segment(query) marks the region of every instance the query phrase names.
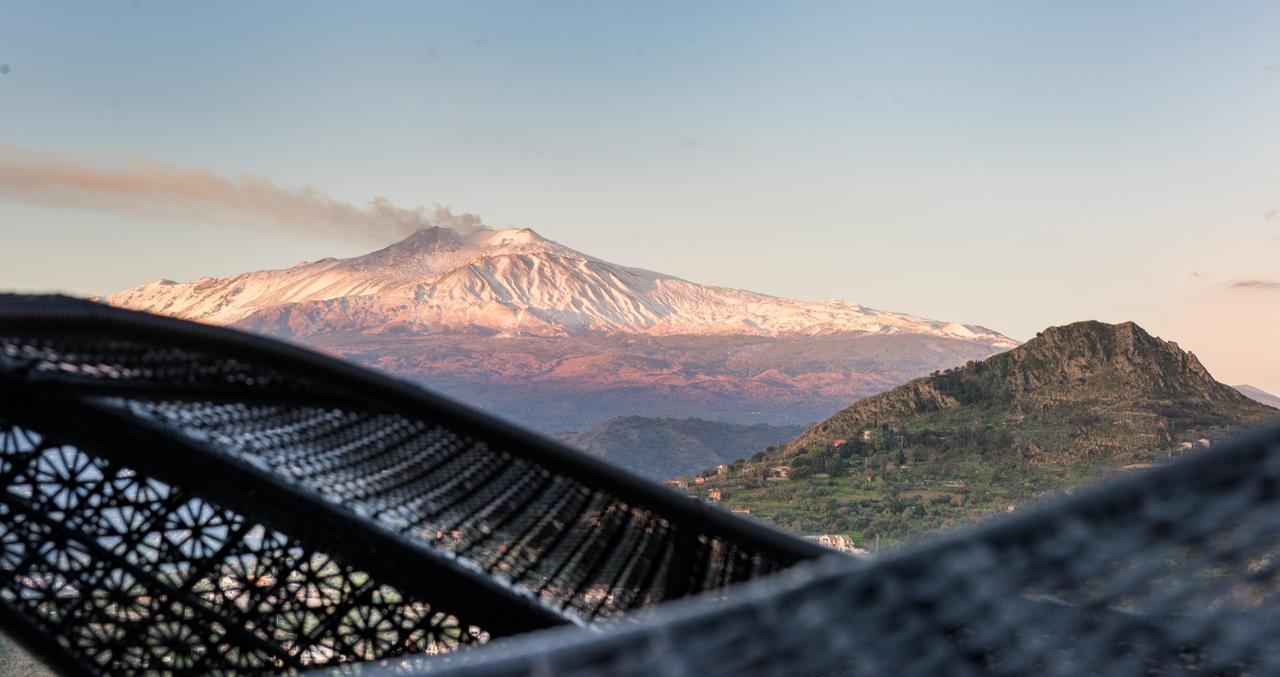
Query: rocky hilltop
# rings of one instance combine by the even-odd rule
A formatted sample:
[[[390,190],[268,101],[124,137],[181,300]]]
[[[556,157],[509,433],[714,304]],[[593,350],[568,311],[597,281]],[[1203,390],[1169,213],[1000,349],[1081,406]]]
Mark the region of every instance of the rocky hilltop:
[[[1194,355],[1131,324],[1079,323],[1047,329],[1016,349],[928,376],[852,404],[780,448],[737,462],[728,477],[712,477],[700,489],[705,493],[715,488],[731,507],[744,509],[802,531],[898,539],[992,512],[1011,510],[1029,500],[1092,481],[1108,473],[1144,467],[1208,447],[1243,428],[1279,417],[1280,412],[1216,381]]]
[[[945,419],[949,413],[979,410],[1001,416],[992,424],[1008,430],[1039,420],[1056,429],[1071,428],[1069,440],[1026,440],[1036,450],[1075,454],[1096,454],[1107,448],[1118,452],[1162,448],[1174,443],[1183,431],[1249,421],[1252,416],[1269,414],[1268,408],[1212,378],[1194,354],[1181,350],[1177,344],[1154,337],[1132,322],[1115,325],[1092,321],[1047,329],[1022,346],[982,361],[941,372],[855,403],[798,437],[786,447],[788,453],[828,445],[836,438],[863,434],[867,429],[936,413]]]

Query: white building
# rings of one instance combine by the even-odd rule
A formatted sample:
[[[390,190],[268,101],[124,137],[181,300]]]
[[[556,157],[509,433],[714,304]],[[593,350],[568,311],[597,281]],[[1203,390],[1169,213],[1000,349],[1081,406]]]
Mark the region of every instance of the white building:
[[[852,539],[848,536],[840,534],[822,534],[811,538],[819,543],[819,545],[841,552],[852,554],[856,556],[867,555],[871,553],[867,550],[856,547]]]

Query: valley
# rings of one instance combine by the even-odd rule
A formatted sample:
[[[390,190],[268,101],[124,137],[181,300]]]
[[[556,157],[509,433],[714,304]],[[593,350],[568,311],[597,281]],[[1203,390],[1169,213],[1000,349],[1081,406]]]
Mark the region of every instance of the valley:
[[[763,424],[745,425],[691,418],[654,418],[624,415],[583,431],[561,432],[554,436],[568,444],[611,463],[660,481],[676,475],[684,474],[736,460],[744,449],[763,448],[787,442],[808,426],[775,426]]]

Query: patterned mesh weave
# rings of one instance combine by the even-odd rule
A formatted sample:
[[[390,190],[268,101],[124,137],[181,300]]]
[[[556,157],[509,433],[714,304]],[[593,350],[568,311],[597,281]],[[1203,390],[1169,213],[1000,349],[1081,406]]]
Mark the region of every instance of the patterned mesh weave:
[[[56,298],[0,297],[0,621],[65,671],[260,671],[439,652],[464,644],[564,624],[574,625],[772,573],[822,553],[816,546],[708,507],[403,383],[286,345],[237,333]]]
[[[1277,427],[1160,468],[1136,473],[1062,501],[865,563],[837,557],[800,565],[775,577],[745,584],[727,595],[713,595],[642,611],[605,628],[548,630],[435,659],[410,659],[383,664],[402,673],[426,672],[448,675],[645,675],[838,674],[861,675],[1280,675],[1280,431]]]

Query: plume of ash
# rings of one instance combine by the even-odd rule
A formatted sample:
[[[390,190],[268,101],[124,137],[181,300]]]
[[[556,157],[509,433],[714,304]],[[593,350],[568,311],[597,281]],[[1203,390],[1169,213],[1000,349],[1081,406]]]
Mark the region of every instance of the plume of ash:
[[[448,206],[402,208],[381,197],[375,197],[363,208],[331,198],[312,188],[285,190],[262,177],[245,175],[233,180],[203,169],[184,168],[148,160],[135,160],[121,168],[102,168],[50,153],[0,146],[0,198],[32,205],[97,210],[162,218],[214,221],[241,218],[304,230],[322,229],[334,233],[381,240],[397,239],[420,229],[438,226],[465,232],[485,228],[479,217],[470,213],[454,214]]]
[[[1280,281],[1257,279],[1249,279],[1235,282],[1230,285],[1232,288],[1241,289],[1280,290]]]

